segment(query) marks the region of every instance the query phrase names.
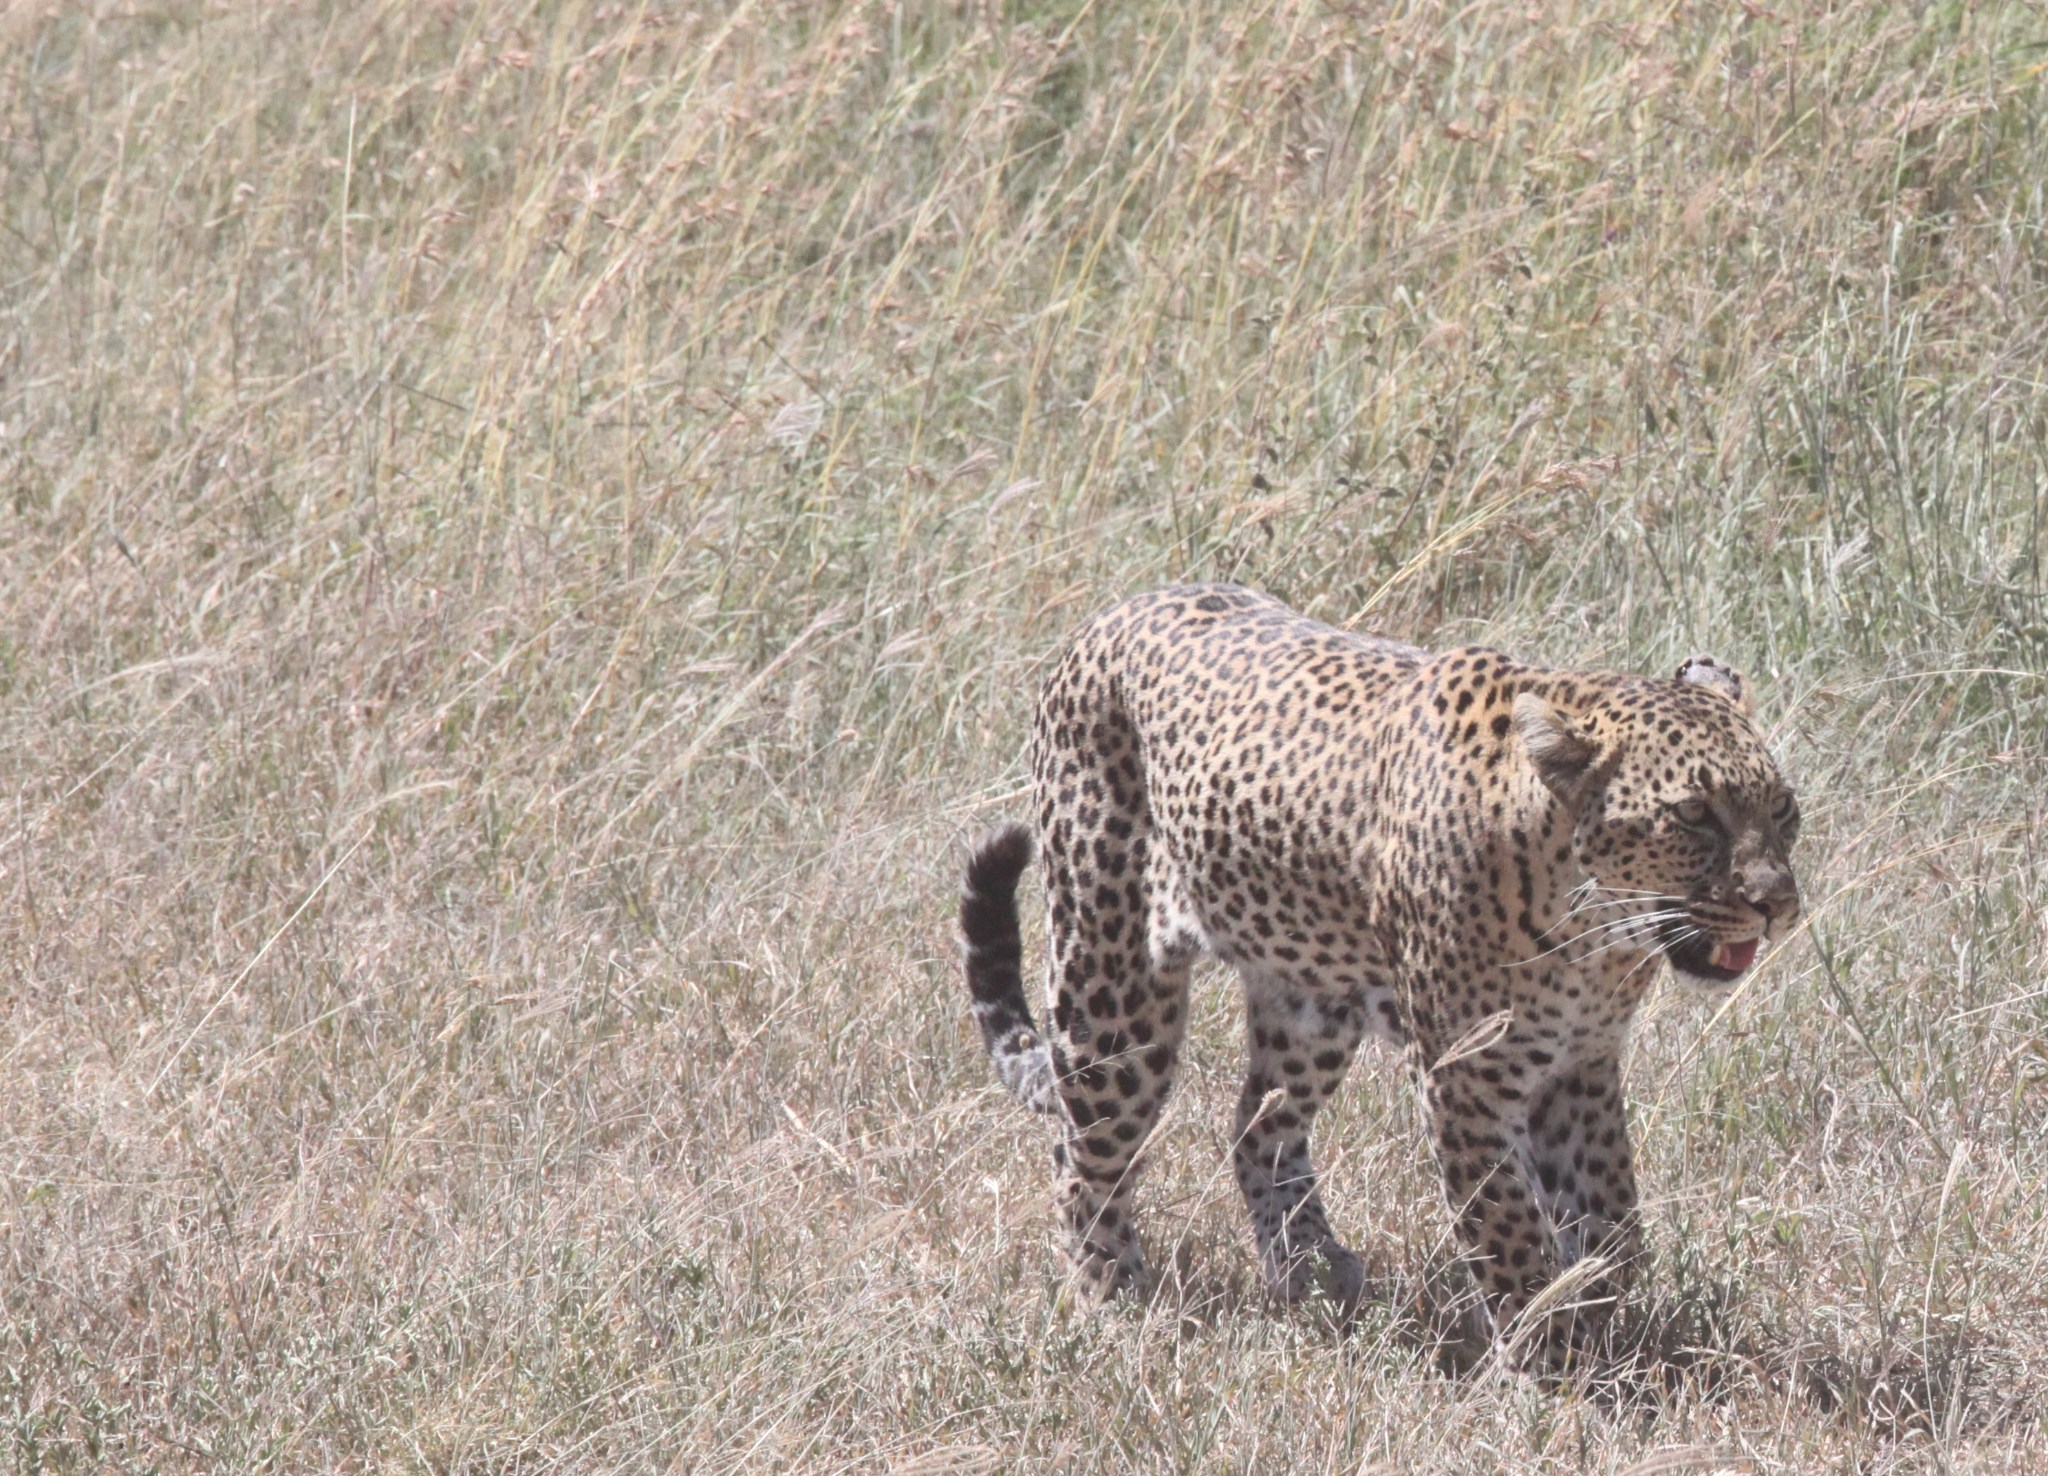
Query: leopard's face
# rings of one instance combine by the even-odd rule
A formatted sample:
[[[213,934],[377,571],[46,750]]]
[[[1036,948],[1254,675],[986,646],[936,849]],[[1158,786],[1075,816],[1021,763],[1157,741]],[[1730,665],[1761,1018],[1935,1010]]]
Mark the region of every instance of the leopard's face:
[[[1659,950],[1688,979],[1713,984],[1731,983],[1750,968],[1762,944],[1786,937],[1801,911],[1799,893],[1789,854],[1800,830],[1799,806],[1747,714],[1713,691],[1670,683],[1633,706],[1619,705],[1599,724],[1608,777],[1579,810],[1573,846],[1605,909],[1592,915],[1620,929],[1615,941]]]

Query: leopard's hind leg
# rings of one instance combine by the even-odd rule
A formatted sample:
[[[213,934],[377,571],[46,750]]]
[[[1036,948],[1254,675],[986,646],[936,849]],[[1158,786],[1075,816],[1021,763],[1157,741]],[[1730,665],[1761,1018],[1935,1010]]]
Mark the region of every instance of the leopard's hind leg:
[[[1039,755],[1040,820],[1049,923],[1052,1069],[1062,1135],[1055,1149],[1055,1200],[1065,1250],[1081,1287],[1096,1298],[1144,1288],[1148,1282],[1132,1216],[1133,1192],[1143,1153],[1173,1085],[1185,1029],[1189,973],[1199,939],[1184,923],[1162,844],[1153,826],[1134,734],[1115,709],[1089,703],[1086,724],[1054,722],[1041,729]]]

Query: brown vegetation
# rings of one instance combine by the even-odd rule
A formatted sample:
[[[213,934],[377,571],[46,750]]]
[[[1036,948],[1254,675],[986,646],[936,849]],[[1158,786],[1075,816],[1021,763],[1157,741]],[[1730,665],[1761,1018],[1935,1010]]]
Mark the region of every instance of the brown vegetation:
[[[2042,503],[2048,460],[2048,18],[2019,4],[1376,6],[1305,0],[246,5],[18,3],[0,30],[0,1466],[39,1470],[604,1470],[2005,1471],[2041,1440],[2048,1038],[2040,800],[2048,750]],[[1442,1342],[1460,1290],[1405,1084],[1368,1059],[1328,1130],[1329,1202],[1381,1285],[1349,1328],[1264,1305],[1225,1158],[1241,1026],[1222,976],[1207,979],[1186,1081],[1144,1193],[1169,1288],[1149,1306],[1087,1317],[1057,1301],[1041,1129],[1001,1099],[971,1031],[948,927],[963,835],[1019,808],[1021,739],[1039,663],[1091,606],[1172,577],[1239,578],[1335,621],[1650,672],[1709,648],[1749,671],[1806,804],[1810,927],[1722,1005],[1662,1002],[1630,1069],[1656,1262],[1619,1390],[1542,1394]]]

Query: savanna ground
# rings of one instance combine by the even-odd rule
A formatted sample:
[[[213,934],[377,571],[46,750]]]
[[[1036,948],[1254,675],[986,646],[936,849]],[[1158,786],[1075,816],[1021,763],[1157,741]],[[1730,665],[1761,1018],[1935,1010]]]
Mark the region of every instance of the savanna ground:
[[[2047,751],[2048,17],[2038,5],[1360,4],[1259,0],[271,6],[18,2],[0,18],[0,1465],[15,1470],[2013,1471],[2039,1460],[2048,1377],[2048,879],[2039,853]],[[1807,928],[1719,1005],[1660,995],[1629,1070],[1656,1260],[1616,1386],[1548,1394],[1471,1357],[1433,1178],[1401,1073],[1368,1058],[1321,1135],[1334,1215],[1378,1279],[1351,1326],[1262,1302],[1226,1156],[1242,1034],[1227,978],[1205,975],[1187,1077],[1144,1193],[1160,1297],[1100,1316],[1058,1298],[1042,1130],[999,1096],[965,1013],[950,921],[964,836],[1022,808],[1021,748],[1036,675],[1072,623],[1116,595],[1176,577],[1237,578],[1356,626],[1654,673],[1703,648],[1747,669],[1806,807]]]

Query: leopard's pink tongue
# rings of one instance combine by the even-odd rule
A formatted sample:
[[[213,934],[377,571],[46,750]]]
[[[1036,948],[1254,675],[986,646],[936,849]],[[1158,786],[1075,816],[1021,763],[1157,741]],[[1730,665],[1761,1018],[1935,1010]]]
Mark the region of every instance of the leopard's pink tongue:
[[[1711,958],[1715,967],[1734,973],[1739,973],[1747,969],[1754,961],[1759,945],[1760,939],[1752,938],[1738,943],[1722,943],[1717,946]]]

